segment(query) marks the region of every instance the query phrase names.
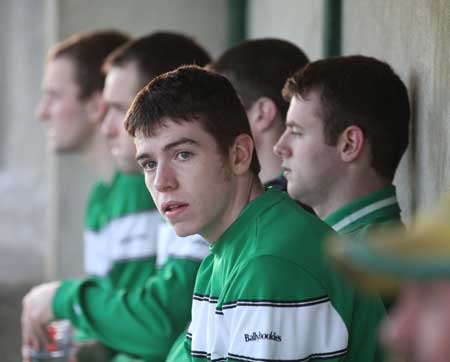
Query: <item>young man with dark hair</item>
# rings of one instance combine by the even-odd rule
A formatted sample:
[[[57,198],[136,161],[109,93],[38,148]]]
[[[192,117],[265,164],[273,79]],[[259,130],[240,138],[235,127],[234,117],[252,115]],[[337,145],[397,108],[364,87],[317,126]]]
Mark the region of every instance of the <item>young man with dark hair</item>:
[[[287,117],[287,129],[274,147],[275,153],[281,157],[284,174],[288,181],[288,193],[294,198],[312,207],[316,214],[340,234],[365,240],[366,233],[373,229],[385,228],[400,222],[400,210],[392,183],[396,168],[408,144],[409,104],[406,87],[389,65],[376,59],[362,56],[347,56],[316,61],[307,65],[286,82],[283,92],[290,105]]]
[[[156,78],[139,93],[128,112],[125,124],[127,129],[135,138],[138,162],[144,171],[147,185],[159,210],[170,222],[179,236],[199,233],[211,243],[211,253],[202,263],[195,283],[192,311],[192,320],[185,342],[185,358],[197,361],[306,360],[313,358],[327,358],[333,361],[379,361],[379,352],[375,340],[377,323],[384,313],[380,300],[356,295],[324,262],[322,250],[323,239],[333,231],[314,216],[306,212],[284,193],[274,188],[265,191],[258,177],[259,165],[245,111],[232,85],[221,75],[192,66],[179,68]]]
[[[261,166],[260,179],[266,186],[275,185],[283,189],[286,189],[286,180],[280,176],[281,160],[273,152],[273,147],[285,129],[285,123],[288,104],[282,97],[281,90],[287,78],[292,76],[294,72],[305,65],[308,61],[307,57],[299,47],[287,41],[267,38],[245,41],[227,50],[215,61],[210,65],[210,69],[225,75],[236,90],[245,108],[254,140],[256,150]]]
[[[134,283],[133,288],[119,289],[104,288],[104,281],[99,279],[75,280],[65,280],[60,283],[46,284],[33,291],[25,298],[24,309],[27,324],[37,330],[50,319],[68,319],[77,327],[87,331],[107,346],[117,351],[140,357],[147,361],[163,361],[176,336],[186,327],[190,318],[193,285],[200,262],[209,251],[207,243],[197,235],[178,239],[172,230],[161,224],[159,213],[157,217],[137,225],[128,221],[127,226],[130,234],[140,236],[131,250],[135,254],[125,255],[134,258],[141,248],[152,249],[153,263],[144,270],[145,264],[138,259],[134,263],[116,264],[113,270],[114,281],[125,277]],[[123,188],[126,179],[141,181],[145,188],[142,174],[135,158],[136,150],[133,139],[122,126],[126,112],[137,92],[155,76],[184,64],[195,64],[204,65],[211,60],[206,51],[191,39],[181,34],[164,32],[160,32],[129,41],[109,56],[104,65],[106,77],[103,95],[108,108],[101,130],[106,137],[120,174],[107,193],[110,204],[117,198],[123,199],[129,207],[140,204],[143,200],[128,197],[131,191]],[[34,331],[29,331],[25,337],[36,339]],[[121,211],[114,207],[105,211],[113,214]],[[116,249],[128,244],[133,240],[124,240]],[[153,237],[152,244],[146,241],[147,234]],[[126,357],[122,354],[115,358],[122,362]],[[126,234],[110,235],[113,239]],[[150,198],[147,191],[141,198]],[[40,308],[46,309],[46,313],[40,313]],[[155,229],[153,233],[148,233],[151,228]]]

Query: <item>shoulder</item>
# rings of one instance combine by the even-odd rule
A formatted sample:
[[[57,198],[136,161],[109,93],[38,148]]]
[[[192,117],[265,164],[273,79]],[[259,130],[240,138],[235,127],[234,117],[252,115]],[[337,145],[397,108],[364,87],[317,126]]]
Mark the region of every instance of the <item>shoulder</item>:
[[[240,268],[230,278],[227,288],[228,295],[226,299],[230,300],[247,299],[267,299],[280,298],[284,300],[293,300],[306,299],[323,296],[325,292],[321,282],[314,274],[293,261],[279,256],[269,255],[261,255],[251,259]]]

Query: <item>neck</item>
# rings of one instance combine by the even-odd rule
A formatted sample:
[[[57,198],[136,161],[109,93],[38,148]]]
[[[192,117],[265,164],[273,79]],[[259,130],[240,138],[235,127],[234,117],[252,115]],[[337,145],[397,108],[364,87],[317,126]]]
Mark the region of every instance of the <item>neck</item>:
[[[232,192],[226,197],[231,201],[227,206],[226,210],[223,211],[221,221],[219,226],[214,227],[214,232],[208,233],[209,232],[202,233],[205,239],[209,240],[211,244],[214,244],[219,238],[233,223],[237,219],[244,208],[254,199],[264,192],[264,188],[260,180],[250,172],[247,175],[238,177],[238,178],[234,192]]]
[[[391,184],[391,181],[380,177],[375,172],[371,172],[365,177],[348,179],[343,182],[341,182],[339,187],[334,188],[334,192],[330,192],[328,196],[323,199],[323,201],[314,206],[313,209],[319,218],[324,219],[332,213],[361,197],[368,195]]]
[[[113,159],[104,137],[100,133],[98,129],[93,134],[89,143],[85,149],[83,156],[85,162],[88,167],[95,173],[96,177],[104,181],[105,182],[109,182],[112,178],[115,170]]]

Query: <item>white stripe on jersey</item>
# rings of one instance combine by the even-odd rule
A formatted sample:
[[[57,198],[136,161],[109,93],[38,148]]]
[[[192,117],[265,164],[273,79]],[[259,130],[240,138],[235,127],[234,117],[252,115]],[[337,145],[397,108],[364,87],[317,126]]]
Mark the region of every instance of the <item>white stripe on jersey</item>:
[[[217,299],[199,296],[194,296],[192,310],[193,318],[188,333],[192,334],[192,355],[204,356],[213,360],[220,360],[229,357],[244,361],[286,360],[293,361],[305,361],[310,358],[338,356],[346,354],[348,342],[348,332],[344,322],[329,300],[326,296],[311,300],[294,302],[248,301],[239,301],[235,303],[228,303],[229,308],[223,308],[217,311]]]
[[[331,227],[336,231],[338,231],[342,229],[352,223],[373,212],[385,207],[393,205],[398,203],[396,196],[392,196],[369,205],[351,214],[340,221]]]
[[[172,226],[168,223],[162,222],[159,227],[158,234],[157,259],[157,265],[160,266],[166,261],[168,257],[179,259],[187,259],[197,261],[201,261],[209,252],[209,243],[198,234],[182,237],[177,236]]]
[[[109,223],[99,232],[85,231],[85,268],[87,273],[91,275],[104,276],[110,271],[114,263],[155,256],[157,245],[157,231],[162,219],[156,210],[130,214],[113,220]]]

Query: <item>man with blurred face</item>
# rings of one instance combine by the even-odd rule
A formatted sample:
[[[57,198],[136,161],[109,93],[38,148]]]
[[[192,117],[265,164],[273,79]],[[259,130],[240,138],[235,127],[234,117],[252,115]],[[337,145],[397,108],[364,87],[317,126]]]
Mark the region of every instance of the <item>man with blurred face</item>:
[[[82,150],[88,147],[101,120],[102,112],[95,112],[95,102],[100,96],[97,92],[92,99],[88,99],[84,101],[79,98],[79,87],[75,80],[75,67],[72,60],[66,58],[57,58],[47,63],[43,81],[43,96],[37,108],[36,112],[39,119],[47,124],[48,130],[48,147],[54,152],[61,153]]]
[[[158,208],[180,237],[198,233],[210,242],[211,254],[204,259],[198,272],[193,295],[192,320],[185,339],[181,360],[204,361],[215,360],[228,361],[307,360],[320,357],[333,361],[379,361],[380,355],[374,338],[377,324],[385,311],[379,299],[358,296],[323,261],[322,242],[332,230],[317,218],[305,211],[285,193],[275,188],[265,190],[258,176],[260,170],[246,113],[233,87],[224,76],[193,66],[186,66],[157,77],[138,94],[127,114],[126,129],[134,136],[137,149],[136,159],[144,171],[147,186]]]
[[[163,361],[175,338],[188,325],[193,285],[200,262],[209,251],[207,243],[198,236],[178,239],[172,229],[161,223],[161,217],[155,209],[150,212],[137,208],[151,196],[145,188],[144,179],[135,158],[136,150],[133,139],[124,128],[123,124],[126,112],[139,90],[155,76],[184,64],[206,64],[210,59],[206,51],[193,40],[181,34],[166,32],[159,32],[129,41],[111,54],[103,65],[106,77],[103,95],[108,109],[101,128],[118,168],[114,181],[104,192],[104,204],[110,206],[105,212],[115,216],[114,225],[118,225],[120,211],[132,209],[139,212],[129,213],[124,217],[122,232],[106,234],[113,240],[119,240],[111,247],[114,258],[113,267],[107,279],[116,286],[115,290],[104,288],[105,279],[67,280],[54,284],[45,284],[25,298],[25,312],[37,314],[33,321],[34,330],[28,331],[28,337],[35,340],[43,323],[51,319],[69,319],[75,326],[88,330],[100,342],[120,353],[115,358],[119,361],[135,360],[130,356],[136,356],[146,361]],[[145,259],[144,251],[153,251],[152,263]],[[46,307],[47,312],[39,313],[38,306]]]
[[[126,35],[115,31],[100,31],[89,33],[79,33],[56,45],[49,53],[43,77],[43,95],[36,109],[36,116],[48,126],[48,146],[53,152],[60,153],[91,150],[98,152],[95,142],[99,142],[103,139],[98,136],[98,129],[106,111],[102,96],[104,77],[101,71],[101,65],[108,54],[129,39]]]
[[[108,110],[102,125],[102,132],[106,138],[111,152],[120,170],[125,173],[140,173],[140,168],[135,159],[135,153],[136,151],[133,138],[129,136],[123,126],[126,113],[141,85],[139,70],[135,62],[130,62],[122,67],[116,66],[111,67],[107,74],[103,94]]]

